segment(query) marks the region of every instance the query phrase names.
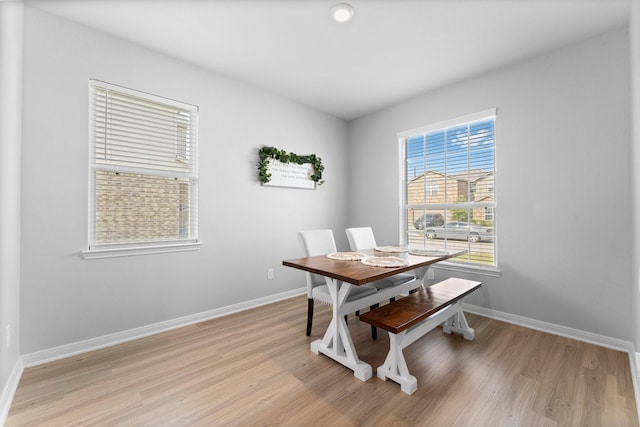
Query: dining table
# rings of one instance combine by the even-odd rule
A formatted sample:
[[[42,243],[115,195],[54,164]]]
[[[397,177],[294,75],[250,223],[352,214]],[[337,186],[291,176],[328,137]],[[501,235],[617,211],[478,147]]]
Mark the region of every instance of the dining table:
[[[366,381],[373,376],[372,366],[359,359],[345,319],[350,309],[346,302],[351,287],[364,285],[402,273],[414,272],[415,276],[414,288],[425,287],[427,271],[431,265],[465,254],[467,250],[413,250],[399,248],[397,253],[381,252],[374,248],[357,252],[365,256],[361,259],[344,259],[329,256],[336,254],[331,254],[284,260],[282,265],[319,275],[324,277],[332,299],[332,318],[323,338],[311,342],[311,351],[317,354],[321,353],[347,367],[353,371],[356,378]],[[399,287],[391,286],[361,299],[361,307],[368,307],[398,296],[408,288],[405,286]],[[384,263],[366,262],[391,256],[404,262]]]

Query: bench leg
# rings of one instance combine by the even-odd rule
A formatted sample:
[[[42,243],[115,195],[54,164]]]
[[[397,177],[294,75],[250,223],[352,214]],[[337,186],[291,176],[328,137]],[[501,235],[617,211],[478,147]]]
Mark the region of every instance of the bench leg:
[[[386,359],[383,365],[377,368],[377,377],[385,381],[388,378],[399,384],[403,392],[410,395],[414,393],[417,389],[417,379],[410,374],[403,353],[402,349],[404,345],[402,341],[405,336],[405,331],[397,335],[389,332],[390,344],[390,349]]]
[[[461,335],[468,340],[473,340],[475,336],[475,331],[469,325],[466,319],[462,310],[461,306],[460,304],[457,313],[446,321],[443,325],[443,332],[450,334],[454,332]]]
[[[411,394],[415,392],[417,388],[417,379],[410,374],[402,350],[442,323],[448,324],[455,317],[464,319],[464,316],[457,316],[462,312],[460,303],[459,301],[439,311],[416,325],[397,334],[389,332],[390,344],[389,352],[383,365],[377,368],[377,377],[383,380],[390,379],[401,385],[401,390],[407,394]]]

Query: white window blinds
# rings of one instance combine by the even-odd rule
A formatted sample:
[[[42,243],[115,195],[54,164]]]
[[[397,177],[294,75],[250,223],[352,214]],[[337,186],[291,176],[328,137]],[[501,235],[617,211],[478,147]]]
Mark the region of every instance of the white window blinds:
[[[198,242],[197,209],[198,164],[197,157],[198,107],[94,80],[90,80],[90,189],[89,250],[106,247],[169,244],[177,242]]]
[[[496,110],[492,109],[467,116],[400,133],[402,163],[401,168],[401,239],[411,247],[431,249],[463,249],[467,252],[451,262],[491,268],[497,267],[497,246],[495,222],[496,198],[494,190],[496,176],[495,159],[495,130]]]

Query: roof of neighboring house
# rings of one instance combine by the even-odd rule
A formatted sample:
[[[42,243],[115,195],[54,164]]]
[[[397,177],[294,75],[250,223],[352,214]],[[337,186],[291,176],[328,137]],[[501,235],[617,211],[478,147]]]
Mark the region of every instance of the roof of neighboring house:
[[[479,180],[487,178],[494,175],[494,173],[477,169],[467,172],[463,172],[455,174],[449,175],[444,174],[439,172],[430,170],[422,174],[417,176],[410,181],[411,182],[417,181],[423,179],[427,175],[431,175],[435,174],[441,176],[445,178],[461,181],[475,182]]]
[[[464,181],[475,182],[479,180],[479,179],[483,179],[490,176],[493,176],[493,172],[486,171],[479,169],[467,171],[455,174],[449,176],[455,179]]]
[[[494,197],[493,194],[491,194],[474,200],[475,203],[482,202],[492,202],[494,201]]]
[[[447,178],[447,175],[441,173],[436,171],[431,171],[431,170],[417,176],[411,180],[409,181],[411,182],[418,181],[422,179],[427,175],[437,175]]]

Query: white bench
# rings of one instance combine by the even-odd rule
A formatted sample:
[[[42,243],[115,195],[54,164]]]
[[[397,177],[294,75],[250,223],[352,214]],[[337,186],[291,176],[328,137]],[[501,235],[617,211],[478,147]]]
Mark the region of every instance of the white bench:
[[[437,326],[443,323],[443,332],[448,333],[455,332],[463,335],[465,339],[470,340],[474,339],[474,330],[469,327],[461,307],[463,298],[480,287],[482,283],[463,279],[450,278],[390,303],[360,315],[360,320],[389,332],[390,346],[389,352],[383,365],[377,368],[377,376],[383,380],[390,378],[401,385],[401,390],[408,394],[414,393],[417,388],[417,380],[409,372],[402,350],[423,336]]]

